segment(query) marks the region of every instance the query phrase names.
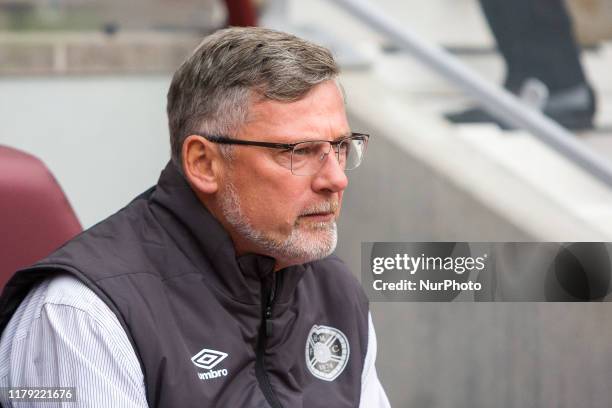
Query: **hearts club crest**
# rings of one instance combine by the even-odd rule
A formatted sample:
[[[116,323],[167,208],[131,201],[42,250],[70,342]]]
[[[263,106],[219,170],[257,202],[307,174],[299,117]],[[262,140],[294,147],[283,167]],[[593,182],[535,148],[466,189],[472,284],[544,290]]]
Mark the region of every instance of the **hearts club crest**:
[[[320,325],[314,325],[309,332],[306,343],[305,352],[306,365],[313,376],[322,380],[329,381],[335,380],[342,372],[346,366],[349,358],[350,350],[348,341],[345,335],[339,330],[332,327]]]

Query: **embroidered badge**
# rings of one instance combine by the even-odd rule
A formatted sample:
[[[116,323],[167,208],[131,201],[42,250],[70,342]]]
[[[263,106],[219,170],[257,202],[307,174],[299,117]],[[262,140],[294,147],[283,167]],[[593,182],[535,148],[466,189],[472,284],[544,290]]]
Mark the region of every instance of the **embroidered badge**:
[[[312,375],[322,380],[329,381],[335,380],[342,372],[346,366],[349,358],[350,350],[348,341],[345,335],[339,330],[332,327],[320,325],[314,325],[309,332],[306,343],[305,354],[306,364]]]

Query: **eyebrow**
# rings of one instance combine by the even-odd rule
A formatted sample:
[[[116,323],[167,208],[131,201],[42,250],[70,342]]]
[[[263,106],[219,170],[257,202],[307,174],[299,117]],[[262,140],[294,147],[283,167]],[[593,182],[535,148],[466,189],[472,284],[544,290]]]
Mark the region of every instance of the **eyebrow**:
[[[340,140],[347,137],[351,136],[354,133],[350,130],[348,131],[333,139],[332,138],[332,142]]]
[[[344,132],[331,140],[328,140],[320,137],[314,136],[311,138],[307,138],[303,139],[298,142],[291,143],[285,142],[274,142],[272,143],[288,144],[292,144],[304,142],[315,141],[326,141],[335,142],[348,137],[352,136],[354,132],[350,130],[346,131],[348,132]]]

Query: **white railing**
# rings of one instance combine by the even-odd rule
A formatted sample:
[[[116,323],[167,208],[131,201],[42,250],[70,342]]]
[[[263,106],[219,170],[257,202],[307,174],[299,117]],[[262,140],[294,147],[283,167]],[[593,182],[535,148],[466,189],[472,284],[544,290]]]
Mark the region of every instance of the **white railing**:
[[[389,16],[372,2],[364,0],[330,0],[362,21],[373,29],[384,35],[398,46],[462,89],[466,93],[478,101],[484,109],[505,123],[528,131],[544,143],[581,167],[608,185],[612,188],[612,166],[598,154],[575,139],[574,135],[538,111],[527,106],[512,94],[504,89],[487,81],[455,57],[440,47],[426,42],[404,25]]]

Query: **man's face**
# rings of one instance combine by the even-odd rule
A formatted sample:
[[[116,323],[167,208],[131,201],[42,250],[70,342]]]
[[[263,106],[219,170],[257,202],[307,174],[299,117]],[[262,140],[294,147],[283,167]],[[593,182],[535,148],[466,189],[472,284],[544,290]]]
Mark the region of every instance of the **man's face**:
[[[337,237],[336,220],[339,216],[343,192],[349,182],[333,153],[327,156],[320,171],[310,176],[297,176],[281,164],[288,153],[281,150],[258,147],[234,146],[231,162],[226,163],[219,189],[218,204],[227,227],[239,253],[250,252],[265,254],[276,258],[279,267],[306,262],[327,256],[335,249]],[[329,81],[316,86],[301,100],[289,104],[268,100],[250,106],[249,120],[235,136],[240,139],[285,143],[292,143],[310,140],[335,140],[350,133],[342,96],[335,82]]]

